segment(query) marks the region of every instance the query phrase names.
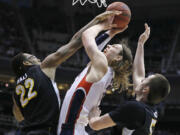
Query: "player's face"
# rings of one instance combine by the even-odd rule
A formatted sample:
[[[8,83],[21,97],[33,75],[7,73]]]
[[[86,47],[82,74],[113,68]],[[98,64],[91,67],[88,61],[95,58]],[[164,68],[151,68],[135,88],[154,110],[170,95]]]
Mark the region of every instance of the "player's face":
[[[142,79],[144,80],[141,80],[140,84],[137,86],[135,90],[136,94],[141,93],[143,90],[148,88],[148,85],[151,79],[155,77],[155,75],[152,75],[148,76],[149,77]]]
[[[104,53],[108,60],[109,61],[113,61],[111,60],[115,59],[121,55],[119,55],[123,50],[122,45],[120,44],[115,44],[113,45],[107,45],[106,49],[104,49]],[[121,58],[122,60],[122,57]]]
[[[41,63],[40,58],[39,60],[36,56],[26,53],[24,53],[25,58],[26,56],[26,61],[30,63],[28,64],[35,65],[40,65]]]

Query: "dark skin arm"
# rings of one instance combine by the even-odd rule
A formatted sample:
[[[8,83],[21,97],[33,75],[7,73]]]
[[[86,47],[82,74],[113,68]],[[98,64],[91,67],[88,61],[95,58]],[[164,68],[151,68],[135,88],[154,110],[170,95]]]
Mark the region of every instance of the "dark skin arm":
[[[78,49],[82,47],[82,43],[81,38],[82,33],[88,28],[104,20],[110,15],[117,13],[112,11],[107,11],[97,16],[89,23],[80,30],[74,35],[70,41],[70,42],[65,45],[61,47],[55,52],[46,57],[42,62],[40,66],[42,70],[47,76],[53,80],[54,80],[55,76],[55,72],[58,65],[65,61],[75,53]]]

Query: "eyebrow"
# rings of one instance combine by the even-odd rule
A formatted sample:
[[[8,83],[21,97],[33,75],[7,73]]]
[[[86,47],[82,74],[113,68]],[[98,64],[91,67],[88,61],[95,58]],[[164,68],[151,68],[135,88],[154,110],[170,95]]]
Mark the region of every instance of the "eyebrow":
[[[118,48],[118,45],[112,45],[116,48]]]
[[[30,59],[34,57],[35,58],[37,57],[32,55],[30,56],[26,59]]]

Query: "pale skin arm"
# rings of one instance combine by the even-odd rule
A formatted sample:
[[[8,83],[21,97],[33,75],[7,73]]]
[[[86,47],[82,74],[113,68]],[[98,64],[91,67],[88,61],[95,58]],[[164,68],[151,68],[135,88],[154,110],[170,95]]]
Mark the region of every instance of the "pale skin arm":
[[[82,43],[81,38],[82,32],[83,32],[88,28],[104,20],[110,15],[115,13],[111,11],[107,11],[97,16],[89,23],[85,26],[79,31],[75,34],[69,43],[59,48],[56,52],[51,54],[45,58],[42,62],[40,66],[42,70],[47,76],[53,80],[54,80],[55,76],[55,72],[58,65],[59,65],[73,55],[78,49],[82,47]]]
[[[82,36],[83,45],[85,49],[87,54],[89,57],[91,61],[91,66],[90,70],[87,75],[87,81],[91,82],[95,82],[100,80],[104,75],[107,71],[108,67],[108,64],[106,56],[100,51],[99,50],[95,41],[95,38],[100,31],[110,29],[107,33],[108,33],[110,37],[112,37],[116,35],[116,34],[124,31],[127,27],[123,29],[116,28],[116,24],[112,24],[112,22],[115,14],[116,15],[121,14],[121,12],[116,12],[110,16],[109,17],[107,20],[100,24],[93,26],[85,31]]]
[[[114,28],[107,31],[106,33],[112,38],[116,35],[125,31],[128,27],[128,24],[126,27],[122,29],[118,28]]]
[[[99,130],[115,126],[117,124],[115,123],[114,122],[109,115],[110,114],[106,114],[100,117],[95,117],[90,119],[89,122],[89,126],[94,130]]]
[[[146,23],[145,26],[145,32],[140,35],[137,47],[135,56],[133,66],[133,78],[134,90],[140,82],[145,78],[145,72],[144,57],[144,45],[148,38],[149,38],[150,32],[150,28]]]
[[[116,25],[112,25],[113,16],[112,16],[104,22],[100,24],[92,26],[92,27],[88,29],[84,32],[83,32],[82,36],[82,40],[84,48],[85,48],[86,52],[89,57],[91,61],[91,67],[90,71],[87,75],[87,81],[91,82],[95,82],[102,78],[106,72],[108,67],[108,63],[105,55],[99,50],[95,41],[95,38],[100,31],[110,29]]]

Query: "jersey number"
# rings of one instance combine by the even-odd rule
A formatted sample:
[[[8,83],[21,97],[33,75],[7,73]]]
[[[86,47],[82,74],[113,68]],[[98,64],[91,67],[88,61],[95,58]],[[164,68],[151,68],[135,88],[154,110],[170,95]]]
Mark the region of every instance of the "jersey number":
[[[157,121],[158,120],[152,119],[150,127],[150,135],[152,135],[154,129]]]
[[[18,95],[22,95],[20,97],[20,101],[21,105],[23,108],[28,104],[30,100],[37,96],[37,92],[35,91],[33,91],[34,84],[34,80],[30,78],[29,78],[25,80],[24,85],[24,86],[20,84],[16,86],[16,94]],[[27,97],[25,97],[26,89],[30,89],[28,91]]]

